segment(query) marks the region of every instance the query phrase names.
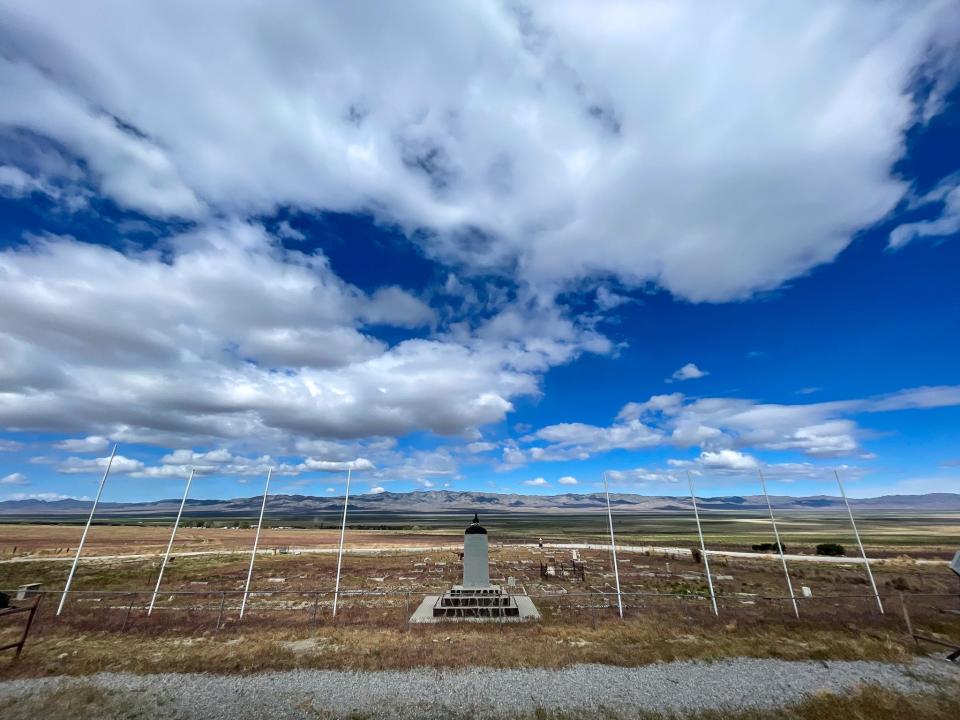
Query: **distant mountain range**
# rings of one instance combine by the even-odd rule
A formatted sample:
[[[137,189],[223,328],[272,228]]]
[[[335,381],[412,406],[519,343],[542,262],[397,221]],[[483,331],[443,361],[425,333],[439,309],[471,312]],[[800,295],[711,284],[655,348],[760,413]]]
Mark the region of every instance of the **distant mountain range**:
[[[532,495],[445,491],[417,491],[405,493],[387,492],[350,497],[349,511],[389,513],[510,512],[560,513],[600,512],[606,509],[605,496],[600,493],[586,494]],[[865,499],[851,499],[851,505],[857,509],[880,511],[960,511],[960,493],[930,493],[917,495],[888,495]],[[73,516],[89,512],[92,502],[66,499],[53,501],[35,500],[10,500],[0,502],[0,516]],[[342,498],[279,494],[268,496],[267,515],[307,516],[318,513],[342,511]],[[609,497],[615,511],[623,512],[692,511],[690,497],[655,496],[615,493]],[[185,513],[193,517],[250,516],[259,512],[262,496],[224,500],[188,500]],[[175,513],[179,505],[179,498],[158,501],[129,503],[101,502],[97,513],[106,516],[161,516]],[[766,507],[763,495],[698,497],[698,505],[705,510],[764,511]],[[841,497],[819,495],[806,497],[770,496],[776,510],[843,510]]]

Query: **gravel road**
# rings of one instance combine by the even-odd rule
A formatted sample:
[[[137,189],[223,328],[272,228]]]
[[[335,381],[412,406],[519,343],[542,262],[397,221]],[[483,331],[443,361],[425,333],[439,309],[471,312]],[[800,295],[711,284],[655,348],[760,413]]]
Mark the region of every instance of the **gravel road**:
[[[683,713],[714,709],[769,709],[793,703],[819,692],[843,693],[867,682],[902,692],[920,692],[960,678],[957,667],[943,660],[920,659],[909,665],[861,661],[833,662],[733,659],[714,662],[677,662],[630,668],[583,664],[563,669],[502,670],[479,668],[464,670],[424,670],[395,672],[286,671],[244,676],[193,674],[136,675],[107,673],[81,678],[60,677],[17,680],[0,683],[0,703],[18,705],[56,689],[92,685],[123,697],[137,709],[133,717],[204,718],[208,720],[258,718],[415,718],[432,717],[511,718],[535,713],[539,709],[588,716],[601,707],[605,717],[635,717],[639,710]]]

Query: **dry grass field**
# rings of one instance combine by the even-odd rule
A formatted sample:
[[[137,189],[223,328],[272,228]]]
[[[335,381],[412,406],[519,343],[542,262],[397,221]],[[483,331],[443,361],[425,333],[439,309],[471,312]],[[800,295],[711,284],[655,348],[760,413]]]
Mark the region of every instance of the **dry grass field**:
[[[956,577],[941,563],[915,563],[906,547],[873,568],[889,612],[878,614],[861,564],[791,563],[790,575],[798,594],[807,586],[813,597],[801,600],[801,619],[793,618],[779,562],[760,558],[714,558],[712,566],[720,608],[718,619],[711,613],[702,565],[689,555],[665,556],[623,552],[619,560],[626,619],[619,620],[609,552],[582,551],[585,577],[541,577],[541,564],[569,564],[571,552],[491,543],[491,578],[532,595],[544,618],[533,625],[470,625],[408,626],[407,619],[423,595],[455,584],[462,573],[457,550],[414,552],[398,548],[459,543],[460,536],[440,532],[350,531],[347,544],[366,553],[344,556],[339,615],[330,615],[336,555],[287,550],[298,547],[334,550],[338,534],[331,530],[264,530],[260,547],[274,550],[257,557],[247,614],[241,622],[238,611],[249,561],[249,554],[176,555],[183,551],[249,549],[253,530],[180,529],[173,562],[168,566],[153,615],[145,613],[159,566],[168,528],[105,525],[91,530],[89,559],[81,563],[63,616],[53,615],[70,563],[56,557],[56,548],[77,541],[79,526],[0,526],[2,545],[28,549],[37,562],[0,562],[0,590],[38,581],[48,591],[27,650],[19,661],[0,668],[0,677],[93,673],[100,670],[249,672],[304,667],[338,669],[397,669],[422,666],[464,667],[479,663],[500,667],[554,666],[584,663],[635,665],[674,659],[748,657],[899,660],[926,650],[906,641],[899,600],[902,591],[917,626],[942,638],[960,638]],[[103,556],[140,553],[150,556],[120,560]]]
[[[0,559],[27,555],[52,556],[69,556],[76,551],[82,529],[76,525],[0,524]],[[83,550],[85,556],[159,553],[164,551],[170,536],[170,524],[132,525],[93,525]],[[202,528],[182,527],[177,531],[176,546],[178,552],[222,550],[249,550],[252,546],[255,530],[248,528]],[[434,534],[393,531],[351,531],[347,533],[346,541],[350,547],[455,543],[462,541],[459,534],[440,533]],[[288,529],[264,528],[260,541],[263,548],[292,546],[335,549],[339,541],[339,529]]]
[[[244,529],[181,528],[153,613],[146,613],[170,527],[129,525],[95,526],[62,616],[55,613],[80,526],[0,525],[0,591],[40,582],[45,592],[29,643],[18,661],[0,658],[0,681],[77,675],[86,686],[0,699],[0,713],[10,718],[146,718],[164,715],[167,705],[151,705],[140,692],[104,689],[83,676],[112,671],[150,678],[167,672],[237,675],[245,682],[265,672],[307,670],[385,671],[421,668],[561,668],[584,665],[635,667],[671,661],[752,658],[779,660],[871,660],[902,663],[941,648],[913,643],[907,634],[900,602],[908,608],[916,630],[947,641],[960,638],[958,580],[940,559],[950,553],[936,531],[925,541],[895,545],[889,537],[870,548],[885,559],[873,565],[887,613],[879,614],[861,563],[790,562],[790,576],[798,595],[807,587],[812,597],[800,597],[800,619],[794,617],[779,562],[771,557],[713,557],[711,561],[720,614],[712,615],[703,566],[689,553],[620,552],[619,559],[624,617],[619,617],[610,553],[604,549],[579,550],[584,576],[542,574],[541,566],[570,567],[572,550],[529,547],[530,537],[515,536],[522,544],[490,542],[490,579],[531,595],[543,616],[539,623],[411,625],[407,620],[424,595],[442,590],[461,580],[460,535],[447,529],[348,531],[337,616],[332,611],[338,532],[328,529],[268,528],[262,535],[245,616],[239,615],[254,531]],[[947,720],[959,711],[956,686],[937,685],[935,690],[911,694],[869,685],[847,694],[818,694],[778,710],[778,717],[801,720],[847,717],[853,720]],[[768,715],[757,711],[712,711],[684,717],[694,720],[757,720]],[[516,720],[607,718],[602,709],[585,715],[539,709]],[[725,536],[725,546],[740,551],[765,535],[755,528],[750,534]],[[603,534],[566,532],[544,540],[597,542]],[[20,622],[0,625],[0,644],[14,638]],[[791,551],[813,553],[812,545],[791,534]],[[665,535],[676,547],[693,546],[683,535]],[[666,716],[637,711],[635,718],[667,720]],[[649,536],[625,533],[634,543]]]

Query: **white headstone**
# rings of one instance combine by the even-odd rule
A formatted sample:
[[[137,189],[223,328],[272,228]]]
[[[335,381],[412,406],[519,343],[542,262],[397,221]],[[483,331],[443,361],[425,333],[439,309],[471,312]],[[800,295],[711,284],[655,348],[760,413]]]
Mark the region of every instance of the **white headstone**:
[[[951,570],[958,575],[960,575],[960,551],[957,551],[950,565]]]

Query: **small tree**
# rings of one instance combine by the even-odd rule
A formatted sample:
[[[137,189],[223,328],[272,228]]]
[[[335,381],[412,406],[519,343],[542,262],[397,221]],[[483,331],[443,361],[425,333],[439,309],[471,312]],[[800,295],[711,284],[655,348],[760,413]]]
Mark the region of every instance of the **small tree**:
[[[816,554],[824,556],[845,556],[845,550],[842,545],[834,543],[821,543],[816,546]]]

